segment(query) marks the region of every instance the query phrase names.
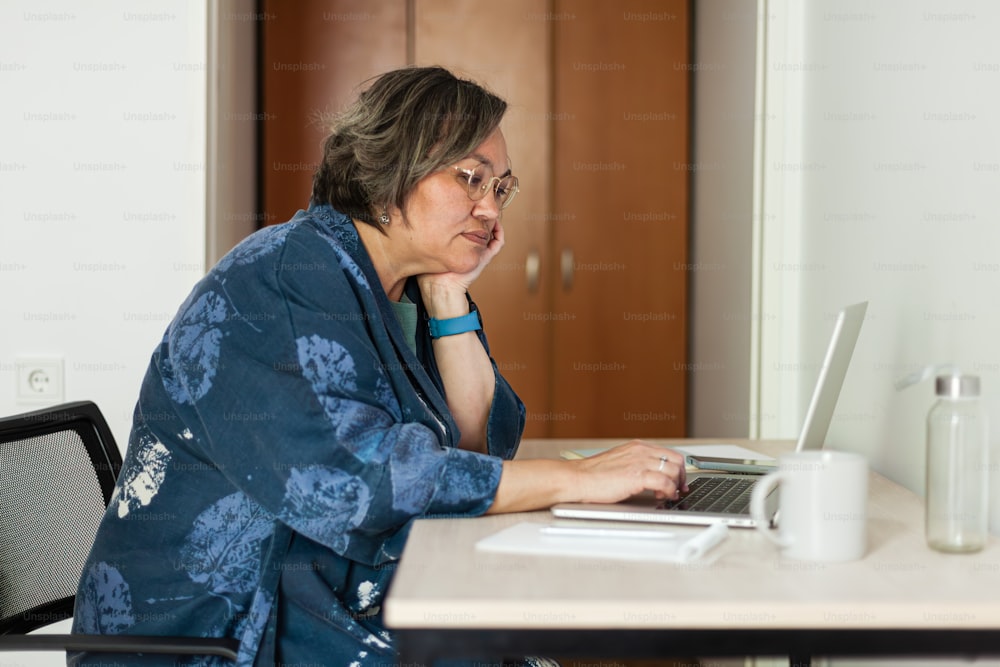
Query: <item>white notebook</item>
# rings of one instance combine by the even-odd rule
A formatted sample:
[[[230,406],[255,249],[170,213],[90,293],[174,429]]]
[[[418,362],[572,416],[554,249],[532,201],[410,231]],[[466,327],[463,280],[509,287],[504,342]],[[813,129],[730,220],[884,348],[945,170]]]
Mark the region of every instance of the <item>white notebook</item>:
[[[626,560],[689,563],[697,561],[726,538],[728,528],[721,523],[707,528],[671,527],[668,531],[658,525],[646,528],[599,525],[589,521],[582,525],[565,522],[554,524],[523,522],[500,531],[477,542],[476,550],[492,552]]]

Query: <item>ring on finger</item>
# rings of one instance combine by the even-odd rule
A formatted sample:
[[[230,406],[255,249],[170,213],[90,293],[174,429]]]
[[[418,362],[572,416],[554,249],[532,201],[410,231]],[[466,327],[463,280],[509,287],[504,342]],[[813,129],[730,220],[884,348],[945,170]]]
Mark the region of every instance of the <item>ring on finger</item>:
[[[659,472],[663,472],[665,465],[668,460],[666,456],[661,456],[660,458],[660,462],[659,466],[657,470]]]

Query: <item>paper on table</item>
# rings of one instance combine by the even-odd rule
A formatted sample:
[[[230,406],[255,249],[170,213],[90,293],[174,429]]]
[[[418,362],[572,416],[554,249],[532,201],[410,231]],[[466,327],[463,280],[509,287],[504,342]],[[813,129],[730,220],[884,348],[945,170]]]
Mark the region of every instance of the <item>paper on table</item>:
[[[547,524],[523,522],[507,528],[476,542],[476,550],[492,552],[567,556],[644,561],[690,563],[700,559],[727,536],[728,528],[721,524],[698,530],[686,527],[677,527],[669,533],[661,531],[658,535],[651,528],[648,535],[638,535],[639,529],[622,530],[620,535],[615,535],[615,529],[581,528],[579,534],[552,535],[546,533]]]
[[[713,457],[739,459],[747,459],[764,461],[775,459],[770,456],[736,445],[727,443],[708,443],[704,444],[671,446],[671,448],[686,454]],[[608,447],[592,448],[570,449],[561,451],[560,456],[565,459],[582,459],[606,451]],[[692,471],[697,470],[696,466],[688,465],[687,470]]]
[[[762,460],[774,460],[773,457],[737,445],[726,443],[708,443],[710,444],[686,445],[674,446],[673,449],[688,454],[709,457]]]

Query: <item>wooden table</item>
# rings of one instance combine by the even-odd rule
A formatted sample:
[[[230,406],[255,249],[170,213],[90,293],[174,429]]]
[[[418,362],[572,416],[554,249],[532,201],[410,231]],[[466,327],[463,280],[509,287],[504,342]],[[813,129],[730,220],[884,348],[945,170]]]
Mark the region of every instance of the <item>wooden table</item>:
[[[551,522],[548,511],[473,518],[419,520],[415,524],[385,603],[385,620],[398,639],[403,664],[430,664],[435,657],[484,657],[509,655],[512,646],[524,654],[602,657],[714,656],[927,655],[1000,655],[1000,544],[992,537],[986,549],[977,554],[947,555],[930,550],[923,539],[923,500],[902,487],[873,472],[869,486],[868,551],[861,561],[837,564],[784,560],[770,543],[752,529],[730,529],[728,538],[701,563],[671,564],[478,552],[475,542],[519,521]],[[565,448],[588,448],[621,442],[589,440],[525,441],[518,458],[552,457]],[[737,441],[745,447],[774,455],[791,447],[787,441]],[[697,442],[661,440],[663,445]]]

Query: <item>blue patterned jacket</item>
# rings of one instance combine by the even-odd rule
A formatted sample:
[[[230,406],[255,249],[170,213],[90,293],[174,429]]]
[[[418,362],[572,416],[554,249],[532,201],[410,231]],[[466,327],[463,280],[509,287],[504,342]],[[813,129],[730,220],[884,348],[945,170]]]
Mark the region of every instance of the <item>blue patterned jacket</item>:
[[[499,483],[502,460],[513,457],[524,425],[524,406],[498,371],[488,427],[489,456],[458,450],[459,432],[447,409],[426,328],[418,325],[416,356],[405,343],[403,333],[351,220],[327,206],[313,206],[287,223],[258,231],[232,250],[200,281],[178,312],[155,351],[141,389],[122,473],[80,582],[73,628],[77,633],[226,636],[240,640],[240,664],[388,664],[395,660],[392,638],[381,622],[381,603],[413,518],[443,514],[475,516],[488,510]],[[132,658],[75,654],[69,664],[176,664],[176,659]],[[406,290],[425,321],[419,293],[412,279]],[[188,664],[215,664],[207,657]]]

